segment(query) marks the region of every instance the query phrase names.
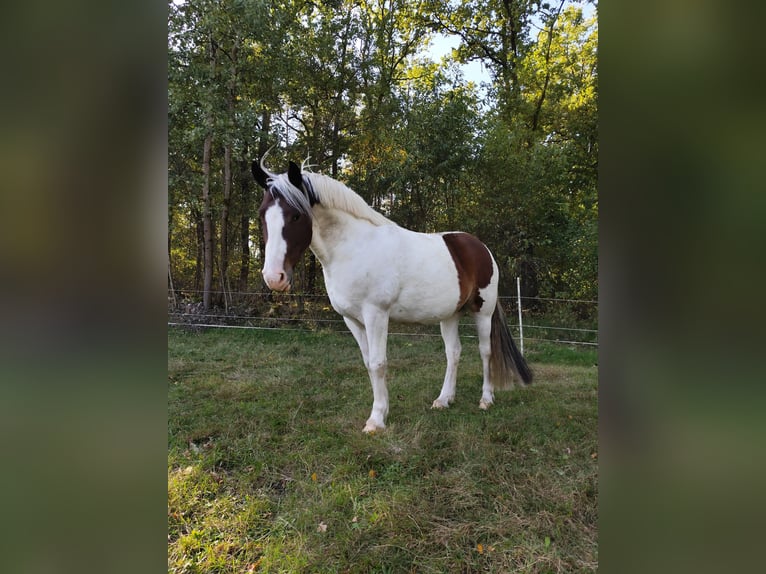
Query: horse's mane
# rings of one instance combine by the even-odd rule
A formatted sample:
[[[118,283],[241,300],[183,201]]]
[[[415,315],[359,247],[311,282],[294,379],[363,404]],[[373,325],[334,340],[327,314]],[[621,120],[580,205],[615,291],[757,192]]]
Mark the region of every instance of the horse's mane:
[[[366,220],[377,226],[392,225],[397,225],[368,205],[363,198],[342,183],[327,176],[317,173],[302,171],[304,183],[310,194],[314,196],[318,203],[328,208],[337,209],[350,214],[357,218]],[[294,208],[307,215],[311,215],[311,202],[307,196],[290,183],[287,174],[272,174],[268,172],[270,176],[269,181],[272,194],[276,194],[284,198],[286,202]]]
[[[350,214],[357,218],[366,220],[377,226],[392,225],[397,225],[368,205],[362,197],[342,183],[327,176],[311,172],[303,172],[304,178],[308,180],[321,205],[326,207],[340,210]]]

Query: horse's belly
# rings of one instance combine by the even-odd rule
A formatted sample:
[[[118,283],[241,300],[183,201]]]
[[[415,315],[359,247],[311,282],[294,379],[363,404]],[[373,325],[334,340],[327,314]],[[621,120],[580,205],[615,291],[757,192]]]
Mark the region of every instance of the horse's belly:
[[[408,295],[404,293],[392,304],[389,311],[391,319],[395,321],[421,323],[436,323],[455,314],[457,310],[457,294],[447,293],[423,292],[415,295]],[[449,288],[444,291],[451,291]]]
[[[433,309],[429,310],[424,309],[414,310],[399,306],[395,306],[391,308],[390,319],[394,321],[406,323],[431,324],[438,323],[455,313],[454,306],[450,312],[437,312]]]

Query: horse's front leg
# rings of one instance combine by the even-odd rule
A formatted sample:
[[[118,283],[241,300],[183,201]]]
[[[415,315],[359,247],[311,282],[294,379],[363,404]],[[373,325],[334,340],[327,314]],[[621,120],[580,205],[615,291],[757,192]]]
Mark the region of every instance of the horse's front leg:
[[[369,369],[369,356],[367,334],[364,325],[352,317],[342,316],[345,322],[355,339],[360,349],[363,359],[365,367]]]
[[[374,400],[371,414],[363,430],[366,434],[385,428],[385,421],[388,411],[388,393],[386,385],[387,350],[387,340],[389,316],[387,312],[380,309],[371,307],[365,310],[363,314],[365,329],[367,336],[368,355],[367,366],[372,386]]]

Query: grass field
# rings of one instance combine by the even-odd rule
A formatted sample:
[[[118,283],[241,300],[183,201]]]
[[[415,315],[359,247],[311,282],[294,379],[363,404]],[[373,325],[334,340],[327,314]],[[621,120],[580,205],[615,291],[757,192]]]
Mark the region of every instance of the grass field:
[[[596,351],[533,346],[526,351],[537,381],[529,387],[496,393],[496,403],[488,413],[479,410],[481,367],[475,339],[464,339],[455,404],[443,412],[429,409],[439,392],[446,364],[440,338],[390,337],[389,342],[389,390],[391,402],[386,431],[368,437],[361,432],[372,403],[372,391],[357,347],[350,334],[210,329],[205,331],[170,329],[168,339],[168,572],[376,572],[380,573],[511,572],[591,572],[597,569],[597,504],[598,496]]]

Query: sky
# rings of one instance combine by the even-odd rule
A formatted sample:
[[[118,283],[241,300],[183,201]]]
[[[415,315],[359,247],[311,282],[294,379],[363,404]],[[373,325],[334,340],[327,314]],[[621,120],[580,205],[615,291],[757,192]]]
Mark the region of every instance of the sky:
[[[460,38],[455,35],[447,35],[437,34],[432,39],[428,52],[429,55],[434,61],[439,62],[443,56],[447,56],[451,55],[452,50],[457,48],[460,43]],[[478,88],[482,82],[489,82],[491,78],[488,70],[478,61],[473,61],[460,66],[466,81],[475,83]]]

